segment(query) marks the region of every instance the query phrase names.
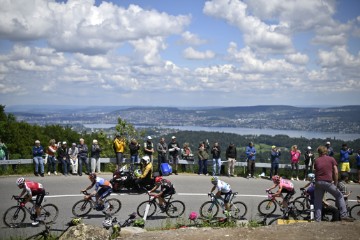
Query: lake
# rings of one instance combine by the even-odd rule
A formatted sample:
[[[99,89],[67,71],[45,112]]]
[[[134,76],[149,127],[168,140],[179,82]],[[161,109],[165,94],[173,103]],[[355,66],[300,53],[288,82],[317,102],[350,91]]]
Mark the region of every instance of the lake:
[[[354,140],[360,138],[360,134],[331,133],[327,132],[315,132],[292,130],[281,130],[269,129],[247,128],[221,127],[212,127],[190,126],[155,126],[161,128],[166,128],[182,130],[195,131],[220,132],[229,133],[233,133],[241,135],[268,135],[272,136],[279,135],[287,135],[290,137],[303,137],[309,139],[315,138],[324,139],[329,138],[334,139],[340,139],[345,141],[349,141]],[[100,129],[105,129],[115,127],[115,124],[84,124],[85,128]],[[139,126],[135,125],[136,128],[153,127],[151,126]]]

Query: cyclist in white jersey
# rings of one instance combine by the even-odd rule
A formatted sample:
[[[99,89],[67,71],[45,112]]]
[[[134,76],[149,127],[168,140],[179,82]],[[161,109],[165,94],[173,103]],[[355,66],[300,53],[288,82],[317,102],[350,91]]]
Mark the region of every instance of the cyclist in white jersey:
[[[226,211],[230,211],[230,207],[229,203],[232,192],[230,185],[227,183],[218,179],[219,178],[215,176],[211,178],[211,183],[214,185],[211,190],[211,194],[216,188],[218,191],[215,195],[217,198],[221,198],[221,195],[225,195],[223,199]]]

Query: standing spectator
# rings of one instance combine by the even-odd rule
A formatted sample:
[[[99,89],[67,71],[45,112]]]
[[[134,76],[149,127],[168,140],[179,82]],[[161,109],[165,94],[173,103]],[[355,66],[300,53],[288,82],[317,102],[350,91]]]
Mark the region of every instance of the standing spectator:
[[[191,162],[190,163],[188,162],[189,169],[193,174],[194,170],[193,167],[194,161],[194,157],[192,153],[190,146],[189,148],[189,143],[185,143],[184,142],[183,147],[181,150],[182,159],[183,159]]]
[[[357,165],[358,177],[358,182],[360,185],[360,148],[357,153],[356,160]]]
[[[68,153],[70,160],[70,164],[72,168],[72,174],[76,175],[78,172],[78,155],[79,151],[76,145],[76,143],[72,143],[72,147],[70,149],[69,147]]]
[[[220,175],[221,167],[221,160],[220,156],[221,152],[221,149],[218,142],[215,142],[211,150],[211,152],[213,160],[213,171],[212,175],[214,176],[218,175],[218,176]]]
[[[291,180],[294,180],[293,176],[294,168],[296,168],[296,180],[299,181],[298,175],[299,167],[299,162],[301,154],[300,150],[298,150],[297,145],[293,145],[291,148],[290,154],[291,156]]]
[[[43,147],[40,145],[40,141],[38,140],[35,141],[35,145],[32,149],[33,156],[33,160],[35,165],[35,170],[34,172],[35,176],[39,176],[39,166],[40,168],[40,173],[41,177],[44,177],[44,161],[43,157],[44,151]]]
[[[150,136],[148,136],[146,142],[144,142],[144,154],[150,158],[150,161],[153,165],[153,160],[154,146],[151,140],[152,140],[152,137]]]
[[[305,163],[304,161],[305,165],[304,180],[305,182],[306,180],[306,176],[308,176],[308,173],[312,173],[313,172],[314,156],[313,151],[312,153],[312,148],[309,146],[308,145],[306,152],[304,153]]]
[[[95,173],[101,173],[100,166],[101,168],[100,157],[100,153],[102,150],[98,143],[98,142],[95,138],[93,141],[90,155],[91,159],[91,173],[97,172]]]
[[[123,161],[123,156],[125,149],[125,140],[124,138],[119,135],[121,134],[116,134],[113,145],[116,156],[116,170],[117,172],[120,168],[121,164]]]
[[[328,153],[327,154],[328,156],[333,157],[334,156],[334,152],[332,146],[331,148],[331,144],[329,141],[325,143],[327,144],[325,145],[327,149]]]
[[[207,161],[209,157],[208,153],[206,151],[205,145],[204,143],[200,143],[199,145],[198,152],[198,161],[199,168],[198,175],[200,175],[204,174],[204,175],[208,176],[207,169]]]
[[[67,143],[68,142],[64,141],[61,146],[57,151],[58,155],[58,158],[61,162],[62,168],[62,172],[64,176],[68,176],[69,169],[70,163],[68,152]]]
[[[131,166],[133,169],[133,165],[136,163],[139,163],[139,155],[140,145],[137,141],[137,140],[133,138],[130,143],[129,146],[130,152]]]
[[[236,161],[237,155],[237,151],[235,145],[232,143],[231,142],[226,150],[226,158],[228,162],[228,177],[232,176],[233,178],[234,176],[234,172]]]
[[[180,150],[180,146],[178,142],[176,141],[176,137],[174,136],[172,136],[172,140],[171,141],[168,145],[168,147],[170,163],[172,163],[175,175],[178,175],[177,171],[178,167],[179,158]]]
[[[50,176],[51,173],[55,173],[53,174],[57,175],[56,168],[57,170],[56,161],[56,157],[55,155],[58,149],[58,145],[56,143],[55,139],[51,139],[49,142],[49,145],[47,149],[48,159],[48,175]]]
[[[158,159],[158,172],[161,173],[161,168],[160,168],[162,163],[167,163],[167,158],[166,158],[168,147],[166,143],[164,138],[162,137],[157,145]]]
[[[83,167],[83,163],[85,163],[85,166],[86,172],[85,172],[88,176],[90,173],[90,169],[88,155],[88,146],[84,143],[84,139],[82,138],[80,138],[79,143],[77,146],[79,152],[78,155],[78,165],[79,169],[78,170],[79,176],[82,176]]]
[[[270,178],[271,180],[274,172],[274,175],[278,175],[278,171],[280,159],[281,153],[280,149],[276,148],[275,144],[274,146],[273,144],[271,151],[271,165],[270,174]]]
[[[342,145],[342,149],[340,151],[340,164],[341,162],[340,170],[341,168],[341,173],[350,172],[350,158],[349,156],[353,154],[353,149],[348,148],[347,144],[345,143],[343,144]]]
[[[247,158],[247,166],[248,174],[247,178],[249,179],[250,177],[253,178],[254,178],[255,164],[255,160],[256,150],[254,146],[253,142],[250,142],[248,146],[246,147],[246,151],[245,151]]]
[[[319,156],[315,161],[314,167],[315,169],[315,191],[314,196],[315,200],[314,204],[315,212],[315,221],[320,222],[322,214],[322,203],[323,197],[325,192],[329,192],[332,196],[333,195],[336,201],[336,206],[339,207],[341,219],[345,221],[353,221],[353,219],[349,217],[343,196],[336,186],[338,182],[338,172],[336,160],[333,157],[327,156],[328,150],[326,146],[321,146],[317,148]]]
[[[7,148],[5,144],[1,141],[1,138],[0,140],[0,160],[6,160],[7,152]],[[2,170],[5,172],[7,168],[7,165],[2,165]]]

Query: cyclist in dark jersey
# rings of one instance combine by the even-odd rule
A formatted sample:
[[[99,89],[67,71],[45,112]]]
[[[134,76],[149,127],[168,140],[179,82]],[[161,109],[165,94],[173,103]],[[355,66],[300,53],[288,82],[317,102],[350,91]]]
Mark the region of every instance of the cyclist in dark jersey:
[[[160,176],[159,176],[155,178],[155,187],[148,192],[149,194],[152,192],[153,192],[160,187],[160,193],[152,195],[156,198],[158,198],[161,210],[164,210],[165,208],[164,202],[165,202],[164,198],[170,195],[171,195],[175,194],[175,190],[172,183],[169,180],[165,179],[164,179]]]
[[[91,173],[90,175],[89,173],[89,180],[91,181],[91,185],[85,189],[81,191],[86,191],[94,187],[95,185],[95,191],[89,195],[84,197],[86,200],[94,196],[96,197],[96,201],[98,205],[97,208],[103,208],[103,199],[108,196],[112,193],[112,186],[110,182],[102,178],[98,177],[97,177],[95,173]]]

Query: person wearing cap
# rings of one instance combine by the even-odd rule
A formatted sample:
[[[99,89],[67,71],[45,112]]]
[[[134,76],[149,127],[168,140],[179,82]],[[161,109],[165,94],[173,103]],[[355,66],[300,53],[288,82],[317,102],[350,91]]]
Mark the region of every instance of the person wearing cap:
[[[122,161],[123,163],[123,156],[125,149],[126,144],[125,139],[125,138],[121,136],[121,135],[117,133],[114,140],[113,144],[113,148],[116,156],[116,167],[115,171],[119,171],[119,170],[121,166]]]
[[[331,157],[335,156],[334,155],[334,152],[332,146],[331,148],[331,144],[329,141],[325,143],[327,144],[325,145],[328,151],[328,154],[327,155]]]
[[[167,157],[168,146],[165,141],[165,139],[166,138],[162,137],[157,145],[158,159],[158,172],[161,173],[161,164],[164,163],[168,163],[166,155]]]
[[[76,143],[72,143],[72,144],[71,148],[68,149],[68,153],[70,161],[70,163],[72,170],[72,174],[75,175],[77,174],[78,170],[78,153],[79,153],[78,149],[76,145]]]
[[[77,146],[79,152],[78,155],[78,170],[79,176],[82,176],[82,168],[84,162],[85,164],[86,172],[84,172],[88,175],[89,175],[91,170],[90,167],[88,156],[88,147],[83,138],[81,138],[79,139],[79,143]]]
[[[171,162],[173,166],[172,167],[174,170],[174,174],[177,175],[178,175],[177,171],[178,167],[178,165],[180,150],[181,150],[180,147],[179,143],[176,141],[176,137],[174,136],[172,136],[172,140],[171,141],[168,145],[169,156],[170,164]]]
[[[271,149],[271,165],[270,174],[270,178],[271,180],[274,172],[274,175],[278,175],[278,171],[280,159],[281,153],[280,149],[273,145]]]
[[[102,172],[100,170],[100,153],[102,150],[98,143],[98,142],[95,138],[93,141],[90,155],[91,159],[91,173],[95,173],[94,172],[98,173]]]
[[[231,142],[226,150],[226,152],[225,156],[227,160],[228,164],[228,177],[233,176],[234,176],[234,172],[236,161],[237,155],[237,151],[235,145],[232,143]]]
[[[34,174],[35,176],[39,176],[39,167],[40,169],[40,173],[41,177],[44,177],[44,161],[43,157],[44,151],[43,147],[40,145],[40,141],[38,140],[35,141],[35,147],[34,145],[32,149],[34,165],[35,169],[34,170]]]
[[[48,175],[50,175],[52,173],[56,175],[57,175],[56,168],[57,170],[56,157],[57,156],[55,156],[57,152],[58,146],[56,143],[55,139],[51,139],[49,142],[49,145],[47,149],[48,159]]]
[[[59,148],[57,152],[58,156],[58,160],[61,162],[62,168],[62,172],[64,176],[68,176],[69,169],[70,163],[68,152],[67,142],[65,141],[63,141],[60,148]]]
[[[304,157],[305,161],[304,162],[305,166],[304,173],[304,181],[306,181],[306,176],[308,176],[308,173],[312,173],[313,169],[314,158],[314,154],[313,154],[311,146],[308,146],[306,152],[305,150]]]
[[[153,164],[153,157],[154,149],[154,145],[152,141],[151,142],[152,138],[151,136],[147,136],[147,139],[145,143],[144,141],[144,147],[143,152],[144,150],[144,155],[149,156],[151,164],[152,162]]]

